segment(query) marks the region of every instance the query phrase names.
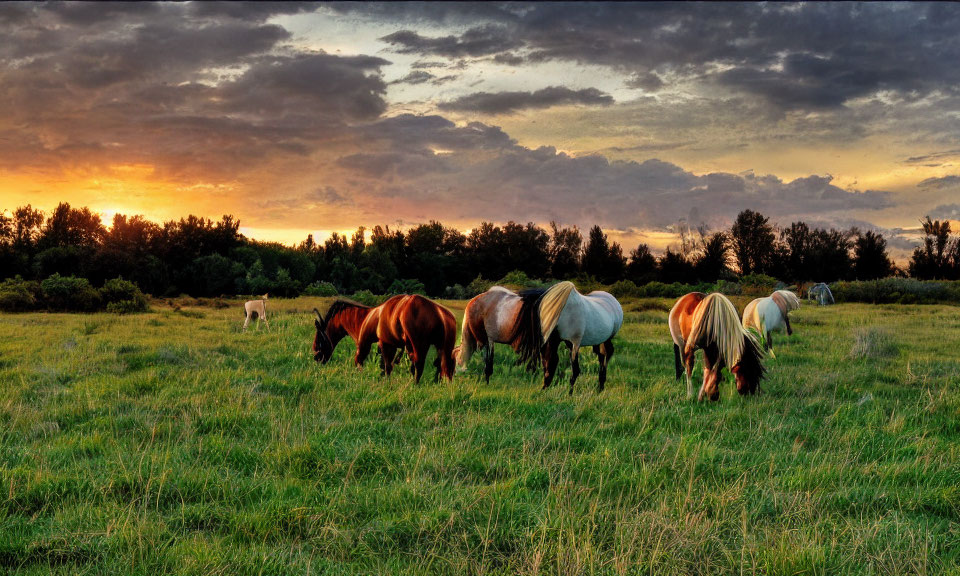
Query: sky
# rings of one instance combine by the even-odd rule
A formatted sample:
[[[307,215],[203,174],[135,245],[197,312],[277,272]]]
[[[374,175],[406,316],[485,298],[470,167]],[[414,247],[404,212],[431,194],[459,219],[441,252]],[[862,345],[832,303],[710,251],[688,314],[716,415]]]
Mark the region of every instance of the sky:
[[[659,251],[674,240],[678,224],[724,229],[743,208],[758,210],[783,227],[799,219],[814,225],[881,230],[898,260],[915,244],[920,217],[960,220],[960,4],[949,3],[507,3],[0,3],[0,210],[27,204],[48,211],[62,201],[91,208],[108,220],[116,213],[141,214],[157,222],[195,214],[215,218],[232,213],[248,237],[289,243],[380,224],[404,228],[434,219],[466,231],[484,220],[602,227],[628,251],[642,241]]]

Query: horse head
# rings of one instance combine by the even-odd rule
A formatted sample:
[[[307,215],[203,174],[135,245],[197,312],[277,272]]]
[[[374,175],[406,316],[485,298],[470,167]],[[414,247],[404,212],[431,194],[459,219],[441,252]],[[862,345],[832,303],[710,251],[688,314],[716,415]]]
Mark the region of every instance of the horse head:
[[[316,317],[314,321],[316,330],[313,346],[314,356],[314,360],[326,364],[331,358],[333,351],[333,345],[327,333],[327,322],[322,316],[316,308],[313,309]]]

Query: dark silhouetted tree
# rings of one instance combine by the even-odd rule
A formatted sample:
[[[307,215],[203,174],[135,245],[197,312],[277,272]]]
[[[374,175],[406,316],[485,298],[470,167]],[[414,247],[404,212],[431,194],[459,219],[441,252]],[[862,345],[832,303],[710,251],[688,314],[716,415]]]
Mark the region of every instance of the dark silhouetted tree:
[[[728,264],[729,256],[729,245],[727,235],[722,232],[717,232],[703,239],[703,244],[693,262],[694,269],[698,279],[707,282],[711,282],[730,276],[730,272]]]
[[[739,270],[742,275],[754,273],[767,273],[771,267],[775,248],[774,244],[775,238],[773,228],[762,214],[751,210],[745,210],[739,213],[732,227],[730,236],[732,248]]]
[[[626,269],[626,278],[639,285],[647,283],[656,279],[657,275],[657,264],[656,259],[651,252],[648,245],[641,243],[630,254]]]
[[[550,273],[553,278],[560,279],[572,278],[578,274],[580,270],[582,244],[583,240],[579,229],[575,226],[571,228],[560,228],[556,222],[550,221],[550,246],[549,250],[550,266]]]
[[[893,272],[893,265],[887,253],[886,240],[882,235],[873,231],[866,231],[855,238],[853,246],[854,255],[853,259],[854,277],[859,280],[869,280],[887,277]]]
[[[924,234],[923,245],[915,249],[909,264],[910,275],[921,279],[939,279],[951,277],[950,263],[947,250],[949,246],[951,229],[949,221],[932,220],[928,215],[921,223]]]

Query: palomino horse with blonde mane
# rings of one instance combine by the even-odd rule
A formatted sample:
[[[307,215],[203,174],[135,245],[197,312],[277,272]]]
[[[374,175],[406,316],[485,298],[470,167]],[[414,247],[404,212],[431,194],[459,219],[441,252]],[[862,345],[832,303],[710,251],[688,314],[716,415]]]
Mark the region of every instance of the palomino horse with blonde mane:
[[[530,335],[520,343],[521,360],[535,360],[539,354],[544,368],[544,389],[550,386],[559,361],[558,348],[561,341],[566,342],[570,349],[572,370],[569,392],[572,396],[574,384],[580,372],[579,351],[582,346],[592,346],[600,361],[598,393],[604,389],[607,365],[614,351],[612,340],[622,326],[624,314],[619,303],[611,294],[601,291],[595,291],[582,296],[568,280],[546,289],[527,290],[520,293],[524,308],[517,318],[519,325],[514,332]]]
[[[745,328],[753,328],[764,336],[766,346],[773,357],[771,332],[785,327],[787,335],[793,335],[789,320],[788,312],[800,308],[800,300],[796,295],[787,290],[777,290],[768,297],[755,299],[746,305],[742,317],[742,323]]]
[[[507,344],[519,353],[525,340],[529,338],[528,330],[533,324],[517,322],[523,307],[522,298],[512,291],[500,286],[495,286],[471,299],[465,307],[461,333],[461,342],[455,353],[458,371],[464,371],[472,355],[480,349],[483,353],[485,379],[488,384],[493,371],[494,343]],[[530,366],[534,365],[536,359],[531,359]]]
[[[715,401],[719,399],[719,384],[721,369],[726,366],[735,376],[737,389],[740,394],[755,394],[764,373],[762,362],[763,351],[756,337],[742,326],[735,307],[726,297],[719,293],[706,294],[695,292],[681,297],[671,310],[668,319],[669,327],[674,343],[676,378],[680,380],[685,366],[688,398],[693,396],[692,375],[696,349],[703,349],[704,365],[703,383],[698,396],[698,402],[706,396]]]
[[[452,381],[454,369],[453,351],[456,339],[456,323],[454,315],[447,309],[419,295],[399,295],[391,298],[379,306],[371,308],[347,300],[337,300],[323,317],[314,308],[316,333],[313,345],[314,359],[324,364],[329,361],[337,344],[347,335],[354,339],[357,345],[355,365],[362,366],[373,344],[377,342],[381,354],[385,375],[390,375],[397,352],[406,350],[410,357],[416,382],[420,382],[430,345],[438,350],[435,365],[437,369],[436,380],[443,376]]]

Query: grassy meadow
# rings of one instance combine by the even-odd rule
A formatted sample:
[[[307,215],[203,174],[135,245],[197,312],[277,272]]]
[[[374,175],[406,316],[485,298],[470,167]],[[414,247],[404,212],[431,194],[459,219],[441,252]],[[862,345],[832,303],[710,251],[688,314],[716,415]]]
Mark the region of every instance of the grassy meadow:
[[[303,298],[268,302],[269,327],[241,332],[243,306],[174,308],[157,301],[149,314],[0,314],[0,571],[21,574],[823,574],[960,574],[960,311],[956,307],[846,304],[823,309],[807,304],[792,315],[795,336],[775,335],[776,356],[759,397],[740,398],[728,378],[718,404],[686,401],[684,384],[674,380],[673,352],[665,322],[670,300],[626,300],[626,322],[617,340],[605,393],[595,394],[597,362],[589,350],[582,357],[583,372],[573,397],[567,395],[568,362],[561,384],[541,392],[538,378],[512,367],[513,353],[501,345],[491,385],[482,384],[480,357],[452,383],[432,383],[433,365],[419,386],[402,366],[390,379],[381,378],[375,360],[360,371],[352,366],[353,343],[345,339],[325,368],[312,362],[312,306],[324,309],[330,300]],[[444,302],[460,316],[464,302]]]

